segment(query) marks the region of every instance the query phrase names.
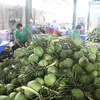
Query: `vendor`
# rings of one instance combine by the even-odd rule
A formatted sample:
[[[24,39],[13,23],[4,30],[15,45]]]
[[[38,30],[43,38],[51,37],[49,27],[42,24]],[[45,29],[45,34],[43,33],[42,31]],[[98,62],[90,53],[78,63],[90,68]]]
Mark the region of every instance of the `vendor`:
[[[37,33],[36,26],[34,24],[32,27],[32,33],[35,34]]]
[[[56,20],[54,20],[52,24],[50,26],[51,32],[53,35],[57,35],[58,31],[60,27]]]
[[[15,44],[12,48],[13,51],[17,49],[17,48],[21,48],[21,47],[25,46],[26,41],[27,42],[31,42],[31,34],[27,28],[22,26],[21,22],[20,24],[19,22],[16,26],[17,29],[15,30],[14,34]]]
[[[79,25],[77,25],[75,29],[71,31],[70,36],[72,39],[80,38],[80,36],[81,26]]]
[[[68,26],[68,28],[65,32],[66,35],[69,35],[71,31],[71,30]]]

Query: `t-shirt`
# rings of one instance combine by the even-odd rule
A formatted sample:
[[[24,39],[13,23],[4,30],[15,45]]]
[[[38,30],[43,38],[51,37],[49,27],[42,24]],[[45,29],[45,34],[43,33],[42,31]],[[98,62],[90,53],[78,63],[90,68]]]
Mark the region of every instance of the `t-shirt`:
[[[53,30],[57,30],[61,27],[56,23],[54,23],[48,27],[50,28],[48,29]]]
[[[71,30],[68,29],[65,33],[67,35],[69,35],[71,31]]]
[[[35,31],[36,30],[36,26],[32,26],[32,31]]]
[[[79,38],[80,38],[80,33],[76,32],[76,30],[72,30],[70,34],[70,37],[74,39]]]
[[[31,34],[30,34],[29,30],[25,27],[23,27],[23,31],[21,33],[18,29],[16,30],[15,30],[14,34],[14,38],[18,40],[18,41],[23,43],[27,42],[28,38],[28,36],[29,38]]]

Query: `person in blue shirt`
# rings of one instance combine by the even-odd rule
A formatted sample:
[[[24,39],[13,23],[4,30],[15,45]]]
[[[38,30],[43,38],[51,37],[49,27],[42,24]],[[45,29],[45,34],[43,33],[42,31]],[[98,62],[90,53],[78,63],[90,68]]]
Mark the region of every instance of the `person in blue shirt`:
[[[32,27],[32,33],[35,34],[37,33],[36,26],[34,24]]]
[[[71,31],[71,29],[69,27],[65,33],[67,35],[69,35]]]

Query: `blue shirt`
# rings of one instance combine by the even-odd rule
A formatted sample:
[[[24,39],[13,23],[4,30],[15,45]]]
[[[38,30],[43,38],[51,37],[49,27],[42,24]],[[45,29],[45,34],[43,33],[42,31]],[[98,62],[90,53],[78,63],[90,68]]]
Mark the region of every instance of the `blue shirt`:
[[[71,30],[68,29],[65,33],[67,35],[69,35],[71,31]]]
[[[36,30],[36,26],[32,26],[32,31]]]

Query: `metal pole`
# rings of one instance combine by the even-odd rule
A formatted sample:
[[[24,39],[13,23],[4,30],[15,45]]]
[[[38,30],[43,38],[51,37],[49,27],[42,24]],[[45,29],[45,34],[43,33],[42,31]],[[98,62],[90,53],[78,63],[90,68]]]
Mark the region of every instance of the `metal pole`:
[[[33,18],[33,23],[35,26],[36,22],[35,24],[36,16],[36,11],[34,7],[33,11],[33,15],[34,13]],[[36,0],[34,0],[34,5],[36,5]]]
[[[3,8],[2,13],[2,29],[4,29],[5,23],[5,11],[4,4],[4,0],[2,4],[2,10]]]
[[[74,29],[76,25],[76,19],[77,13],[76,15],[77,9],[76,10],[77,6],[77,0],[72,0],[74,1],[73,4],[74,5],[73,10],[73,18],[72,29]]]
[[[32,0],[26,0],[26,14],[25,12],[26,18],[26,27],[31,31],[30,19],[32,18]]]
[[[34,7],[33,12],[34,12],[33,19],[33,23],[35,26],[35,21],[36,17],[35,19],[36,15],[36,12]]]
[[[90,22],[90,10],[91,2],[88,2],[88,10],[87,23],[87,30],[89,30]]]

